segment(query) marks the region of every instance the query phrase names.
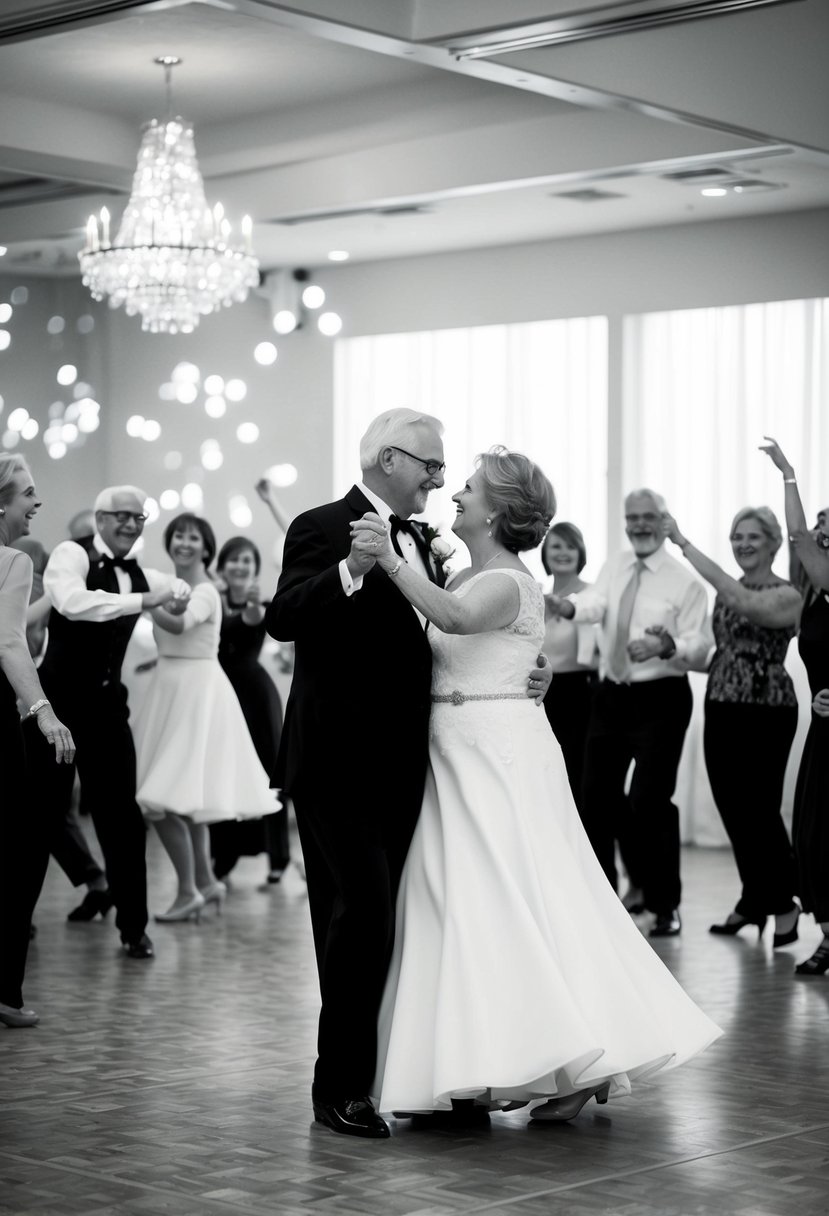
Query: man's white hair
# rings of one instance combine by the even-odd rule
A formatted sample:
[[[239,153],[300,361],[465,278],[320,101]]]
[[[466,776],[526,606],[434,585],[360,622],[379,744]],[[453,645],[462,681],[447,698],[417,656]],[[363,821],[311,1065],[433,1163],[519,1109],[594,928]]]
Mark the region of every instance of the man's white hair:
[[[667,512],[667,506],[665,498],[650,488],[644,487],[630,491],[625,497],[624,504],[626,509],[631,499],[643,497],[651,500],[660,514]]]
[[[100,511],[110,511],[122,509],[115,505],[115,500],[119,497],[130,496],[135,498],[140,502],[143,509],[148,496],[143,490],[133,485],[119,485],[105,488],[96,497],[93,508],[96,513]]]
[[[407,448],[419,427],[427,427],[442,435],[445,427],[436,417],[406,408],[396,408],[384,412],[372,420],[360,442],[360,467],[365,471],[375,466],[381,451],[386,447],[393,446]]]

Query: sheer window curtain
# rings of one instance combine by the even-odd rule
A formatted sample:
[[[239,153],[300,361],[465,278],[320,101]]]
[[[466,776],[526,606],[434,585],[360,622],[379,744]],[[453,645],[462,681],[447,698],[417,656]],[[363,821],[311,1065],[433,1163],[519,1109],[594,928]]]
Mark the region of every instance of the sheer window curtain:
[[[684,532],[730,573],[739,574],[727,538],[735,511],[746,505],[770,505],[785,530],[781,476],[758,447],[764,435],[776,437],[797,471],[800,491],[810,521],[829,499],[829,300],[813,299],[629,316],[624,321],[623,482],[626,489],[646,484],[663,493]],[[695,710],[682,762],[677,793],[682,816],[683,839],[701,844],[723,844],[727,840],[712,800],[704,765],[701,734],[704,676],[694,676]],[[794,782],[808,722],[805,674],[793,643],[788,660],[801,703],[800,726],[788,766],[784,810],[790,815]],[[785,542],[775,565],[778,574],[788,577],[788,554]],[[749,763],[762,763],[762,757],[749,757]]]
[[[407,407],[435,415],[445,423],[446,485],[430,496],[427,519],[447,533],[455,516],[451,496],[464,484],[475,456],[498,442],[526,454],[542,467],[555,487],[558,503],[557,519],[572,519],[585,533],[590,561],[586,574],[598,571],[606,546],[607,392],[607,318],[592,317],[417,333],[382,335],[338,340],[335,351],[335,492],[339,495],[360,479],[358,443],[371,418],[392,407]],[[538,553],[525,555],[534,573],[543,574]],[[457,567],[466,556],[460,551],[451,564]]]

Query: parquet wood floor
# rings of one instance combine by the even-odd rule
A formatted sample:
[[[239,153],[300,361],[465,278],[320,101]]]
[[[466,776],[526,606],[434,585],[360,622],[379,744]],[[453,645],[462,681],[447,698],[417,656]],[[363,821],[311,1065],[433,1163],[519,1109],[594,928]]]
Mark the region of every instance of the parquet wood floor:
[[[687,849],[684,856],[684,935],[656,943],[659,952],[690,993],[726,1031],[725,1037],[690,1065],[637,1087],[633,1096],[599,1108],[594,1103],[570,1126],[528,1126],[525,1112],[494,1116],[489,1131],[413,1131],[406,1122],[393,1123],[392,1140],[369,1142],[339,1137],[311,1123],[309,1085],[314,1049],[317,992],[305,889],[298,875],[290,870],[280,886],[261,890],[264,858],[242,860],[223,915],[191,924],[152,927],[158,958],[147,964],[123,959],[112,924],[68,925],[64,917],[78,897],[53,866],[37,914],[39,933],[31,952],[25,997],[43,1016],[36,1030],[0,1030],[0,1213],[18,1216],[273,1216],[724,1216],[821,1216],[829,1211],[829,980],[794,980],[793,963],[812,951],[821,934],[809,920],[797,945],[772,954],[770,941],[715,939],[706,932],[709,921],[728,911],[736,888],[729,852]],[[165,908],[173,892],[169,867],[151,835],[151,908]]]

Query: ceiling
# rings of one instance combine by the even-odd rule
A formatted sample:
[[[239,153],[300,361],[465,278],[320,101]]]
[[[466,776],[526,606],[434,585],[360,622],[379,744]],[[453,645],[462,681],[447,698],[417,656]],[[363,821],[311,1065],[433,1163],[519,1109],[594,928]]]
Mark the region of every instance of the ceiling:
[[[74,275],[86,216],[106,203],[117,218],[129,191],[142,122],[165,113],[164,80],[154,56],[174,53],[184,60],[173,76],[174,109],[192,120],[209,202],[221,200],[231,218],[253,215],[255,248],[264,269],[323,265],[331,249],[347,250],[353,262],[829,205],[829,5],[826,0],[299,0],[291,5],[257,0],[0,0],[0,249],[0,271]],[[701,188],[724,183],[726,194],[707,198]]]

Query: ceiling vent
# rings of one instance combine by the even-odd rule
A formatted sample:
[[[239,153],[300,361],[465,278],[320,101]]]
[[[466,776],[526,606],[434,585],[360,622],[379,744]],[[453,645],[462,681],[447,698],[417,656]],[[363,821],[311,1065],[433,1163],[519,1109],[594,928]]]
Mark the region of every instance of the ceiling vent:
[[[772,191],[786,188],[786,184],[755,179],[732,179],[727,182],[729,189],[741,194],[752,194]]]
[[[594,188],[585,188],[566,192],[557,192],[550,195],[553,198],[561,198],[579,202],[587,203],[627,197],[626,195]]]
[[[371,206],[359,208],[303,213],[277,217],[262,222],[289,226],[293,226],[331,220],[340,220],[364,216],[380,216],[391,217],[430,214],[434,208],[418,204],[391,204],[387,206]]]
[[[717,166],[708,166],[699,168],[677,171],[661,175],[663,180],[696,186],[708,184],[715,184],[734,177],[733,169]]]

